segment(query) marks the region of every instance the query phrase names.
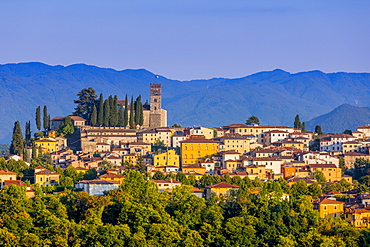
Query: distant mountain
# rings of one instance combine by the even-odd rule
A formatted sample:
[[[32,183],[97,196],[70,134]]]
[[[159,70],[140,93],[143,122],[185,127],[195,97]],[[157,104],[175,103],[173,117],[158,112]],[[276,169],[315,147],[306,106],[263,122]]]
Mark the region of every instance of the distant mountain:
[[[323,131],[327,133],[341,133],[345,130],[349,129],[355,132],[358,126],[362,126],[366,124],[370,124],[370,107],[360,107],[347,104],[343,104],[332,111],[328,113],[315,118],[311,120],[306,123],[307,128],[314,129],[316,125],[321,125]]]
[[[82,88],[93,87],[98,93],[103,93],[105,98],[112,94],[123,100],[126,94],[136,96],[141,94],[144,100],[149,98],[149,83],[163,83],[163,108],[168,109],[168,124],[178,123],[187,126],[199,125],[208,126],[219,126],[234,123],[243,123],[249,116],[254,115],[258,116],[263,124],[284,125],[292,126],[296,114],[300,115],[301,121],[305,121],[326,113],[340,105],[357,103],[358,106],[370,106],[370,73],[332,73],[328,74],[318,71],[303,72],[294,74],[279,70],[257,73],[246,77],[233,79],[217,78],[206,80],[178,81],[156,75],[144,69],[120,71],[82,64],[76,64],[68,66],[50,66],[45,64],[32,62],[28,63],[10,64],[0,65],[0,114],[1,118],[0,133],[0,143],[9,143],[14,122],[20,120],[23,128],[26,121],[31,120],[31,125],[35,127],[34,120],[36,107],[46,105],[52,117],[70,114],[75,108],[73,100],[77,98],[77,94]]]

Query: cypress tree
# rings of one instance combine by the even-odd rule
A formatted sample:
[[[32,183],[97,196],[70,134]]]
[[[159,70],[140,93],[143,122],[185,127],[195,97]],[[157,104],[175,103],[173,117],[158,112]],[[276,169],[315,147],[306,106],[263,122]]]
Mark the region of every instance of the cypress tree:
[[[304,122],[302,122],[301,126],[301,130],[304,131],[306,131],[306,123]]]
[[[128,124],[128,97],[126,93],[125,101],[124,116],[124,124],[123,124],[125,128]]]
[[[34,159],[37,157],[37,151],[35,143],[33,143],[32,146],[32,154],[31,158]]]
[[[36,126],[39,132],[41,129],[41,108],[39,105],[36,110]]]
[[[114,109],[113,111],[114,107],[114,101],[112,96],[111,94],[108,98],[109,104],[109,113],[110,111],[109,118],[109,126],[113,126],[113,119]]]
[[[41,158],[42,156],[43,158],[43,153],[42,146],[39,146],[38,150],[37,154],[38,152],[37,157]]]
[[[49,113],[48,118],[48,125],[47,129],[50,130],[50,118],[51,120],[50,115]]]
[[[139,112],[140,116],[138,124],[141,126],[142,126],[144,122],[143,107],[141,99],[141,95],[140,97],[139,106]]]
[[[12,141],[10,146],[10,150],[9,150],[11,154],[15,154],[19,155],[23,153],[24,145],[24,139],[22,133],[21,126],[19,121],[16,121],[14,125],[13,133],[12,137]]]
[[[148,100],[146,100],[144,104],[145,105],[149,105]]]
[[[28,160],[28,155],[27,148],[24,148],[23,151],[23,159],[26,163]]]
[[[47,118],[49,118],[46,104],[43,109],[43,126],[44,130],[48,130],[49,124],[48,125],[49,119]]]
[[[99,100],[98,117],[98,120],[97,121],[99,126],[102,126],[104,123],[104,102],[103,95],[101,92]]]
[[[134,106],[135,108],[134,104],[134,100],[133,95],[131,99],[130,111],[130,115],[129,124],[131,129],[133,129],[135,127],[135,123],[134,112],[135,111]]]
[[[113,126],[117,126],[118,124],[118,113],[119,115],[118,106],[118,98],[116,94],[113,99],[113,105],[111,115],[111,125]]]
[[[139,111],[139,97],[137,97],[134,103],[135,107],[134,107],[135,109],[135,114],[134,112],[135,121],[134,119],[135,125],[138,125],[139,123],[140,114]]]
[[[104,117],[103,126],[107,126],[105,127],[109,126],[110,110],[109,101],[106,99],[104,102]]]
[[[323,128],[319,125],[316,125],[315,127],[315,131],[318,135],[322,135],[323,134],[322,129]]]
[[[120,127],[124,126],[124,110],[122,106],[120,104],[118,112],[118,126],[122,126]]]
[[[95,105],[94,104],[92,115],[91,113],[91,117],[90,122],[92,126],[96,126],[97,120],[97,110]]]
[[[296,115],[294,122],[294,128],[301,128],[301,124],[299,115]]]
[[[25,134],[25,140],[29,141],[31,138],[31,132],[30,125],[30,121],[28,121],[27,123],[26,121]]]

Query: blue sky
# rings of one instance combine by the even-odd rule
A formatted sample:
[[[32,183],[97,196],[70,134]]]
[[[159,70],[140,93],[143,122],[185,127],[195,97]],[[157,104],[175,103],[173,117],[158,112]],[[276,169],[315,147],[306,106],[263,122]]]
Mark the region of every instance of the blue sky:
[[[345,71],[350,72],[370,72],[370,14],[370,0],[353,0],[349,1],[337,0],[284,1],[274,0],[231,0],[227,1],[211,0],[184,1],[170,0],[144,0],[140,1],[108,0],[37,0],[0,0],[0,64],[36,61],[54,65],[58,64],[67,65],[77,63],[83,63],[120,70],[128,68],[143,68],[169,78],[182,80],[219,77],[235,78],[245,76],[256,72],[278,68],[291,72],[314,70],[318,69],[327,72]]]

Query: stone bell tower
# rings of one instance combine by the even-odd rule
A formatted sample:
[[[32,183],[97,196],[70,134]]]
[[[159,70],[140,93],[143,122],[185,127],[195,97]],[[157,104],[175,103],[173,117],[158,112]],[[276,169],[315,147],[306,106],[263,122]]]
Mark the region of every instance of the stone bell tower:
[[[150,84],[150,117],[149,126],[150,128],[154,128],[163,127],[164,112],[161,107],[162,89],[162,85],[160,84]]]

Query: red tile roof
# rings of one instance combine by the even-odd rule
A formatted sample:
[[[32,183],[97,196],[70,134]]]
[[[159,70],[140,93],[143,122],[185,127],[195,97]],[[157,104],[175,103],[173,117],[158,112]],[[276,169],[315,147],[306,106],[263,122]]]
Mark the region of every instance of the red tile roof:
[[[205,188],[239,188],[239,186],[230,184],[223,182],[220,183],[208,186]]]
[[[10,170],[0,170],[0,175],[17,175],[17,173],[9,171]]]
[[[344,202],[333,200],[331,200],[326,198],[324,199],[320,202],[318,203],[321,204],[344,204]]]

